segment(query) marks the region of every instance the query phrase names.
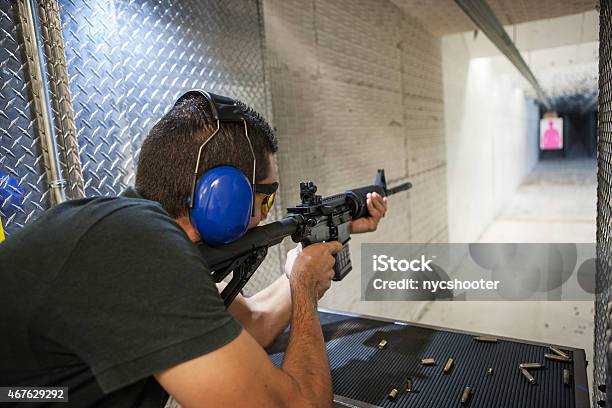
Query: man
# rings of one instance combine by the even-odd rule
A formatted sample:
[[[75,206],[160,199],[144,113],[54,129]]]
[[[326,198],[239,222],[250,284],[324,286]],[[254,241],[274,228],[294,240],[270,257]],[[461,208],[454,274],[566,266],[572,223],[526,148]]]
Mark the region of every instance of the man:
[[[335,253],[342,247],[336,242],[314,244],[298,253],[288,275],[249,299],[239,296],[226,311],[197,244],[201,236],[190,220],[188,199],[193,191],[191,182],[198,148],[216,131],[208,101],[196,92],[186,94],[151,130],[140,151],[135,187],[123,197],[101,197],[78,200],[58,205],[0,245],[0,355],[0,386],[67,386],[71,405],[120,407],[163,406],[169,392],[183,407],[204,406],[330,406],[332,397],[331,380],[324,343],[316,309],[318,300],[330,286]],[[218,165],[231,165],[250,175],[252,163],[242,124],[222,123],[215,138],[209,141],[197,172],[200,176]],[[264,119],[245,107],[243,111],[256,160],[255,180],[259,186],[276,182],[272,156],[277,150],[276,139]],[[281,369],[271,363],[261,345],[268,345],[292,320],[289,344]],[[371,217],[353,223],[352,232],[373,231],[386,210],[386,201],[376,194],[367,199]],[[256,194],[250,227],[254,227],[268,215],[270,194]]]

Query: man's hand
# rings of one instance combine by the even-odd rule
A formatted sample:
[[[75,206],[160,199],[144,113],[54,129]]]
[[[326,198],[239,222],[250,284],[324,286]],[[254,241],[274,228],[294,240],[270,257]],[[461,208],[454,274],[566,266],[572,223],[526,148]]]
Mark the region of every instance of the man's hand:
[[[321,298],[331,285],[331,281],[334,275],[333,268],[335,261],[334,255],[342,249],[342,245],[336,241],[324,243],[317,243],[308,246],[298,253],[295,259],[290,276],[291,287],[298,290],[303,289],[308,291],[312,290],[311,294],[316,295],[315,301]]]
[[[388,206],[387,197],[383,197],[377,193],[367,193],[367,206],[370,216],[357,219],[352,221],[350,228],[352,234],[358,233],[371,232],[376,230],[381,218],[385,216]]]

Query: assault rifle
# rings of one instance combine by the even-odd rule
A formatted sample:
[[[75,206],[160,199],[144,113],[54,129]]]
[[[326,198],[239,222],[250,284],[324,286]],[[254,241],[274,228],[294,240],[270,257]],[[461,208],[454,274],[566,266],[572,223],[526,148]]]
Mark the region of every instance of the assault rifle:
[[[203,243],[199,246],[211,270],[213,280],[218,284],[232,272],[232,278],[221,294],[226,306],[229,306],[248,281],[264,259],[269,247],[279,244],[284,238],[290,236],[294,242],[300,242],[305,247],[311,244],[326,241],[339,241],[344,246],[336,256],[333,280],[340,281],[352,270],[348,243],[350,239],[350,222],[355,219],[369,216],[366,201],[368,193],[375,192],[384,197],[407,190],[413,186],[407,182],[392,188],[387,188],[384,170],[378,170],[374,185],[367,186],[324,197],[316,195],[317,187],[313,182],[300,182],[300,192],[301,204],[287,208],[288,216],[278,221],[251,229],[241,238],[229,244],[218,246],[210,246]]]

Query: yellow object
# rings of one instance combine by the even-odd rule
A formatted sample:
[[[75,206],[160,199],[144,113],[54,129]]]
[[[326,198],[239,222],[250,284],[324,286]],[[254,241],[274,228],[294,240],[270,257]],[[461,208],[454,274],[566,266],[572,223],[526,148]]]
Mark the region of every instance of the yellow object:
[[[0,216],[0,243],[4,241],[5,240],[4,229],[3,231],[2,220]]]
[[[276,192],[266,196],[265,197],[262,202],[262,212],[267,216],[270,211],[271,211],[274,201],[276,193]]]

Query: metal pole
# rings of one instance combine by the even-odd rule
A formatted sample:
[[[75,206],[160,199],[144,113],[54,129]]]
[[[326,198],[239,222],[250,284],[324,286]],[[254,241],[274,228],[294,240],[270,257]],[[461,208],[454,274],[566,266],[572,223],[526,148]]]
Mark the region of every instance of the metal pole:
[[[47,74],[43,62],[45,58],[43,51],[44,47],[40,27],[40,21],[38,17],[38,4],[36,0],[19,0],[18,4],[24,40],[26,55],[30,77],[30,82],[34,103],[33,108],[36,119],[40,142],[43,153],[49,186],[50,202],[51,206],[64,202],[66,198],[66,183],[62,176],[57,147],[53,116],[49,95]]]
[[[40,0],[39,12],[40,22],[45,49],[47,71],[49,79],[48,83],[55,119],[58,146],[66,180],[66,192],[69,199],[76,199],[85,197],[84,187],[73,107],[69,84],[65,51],[59,9],[58,0]]]

